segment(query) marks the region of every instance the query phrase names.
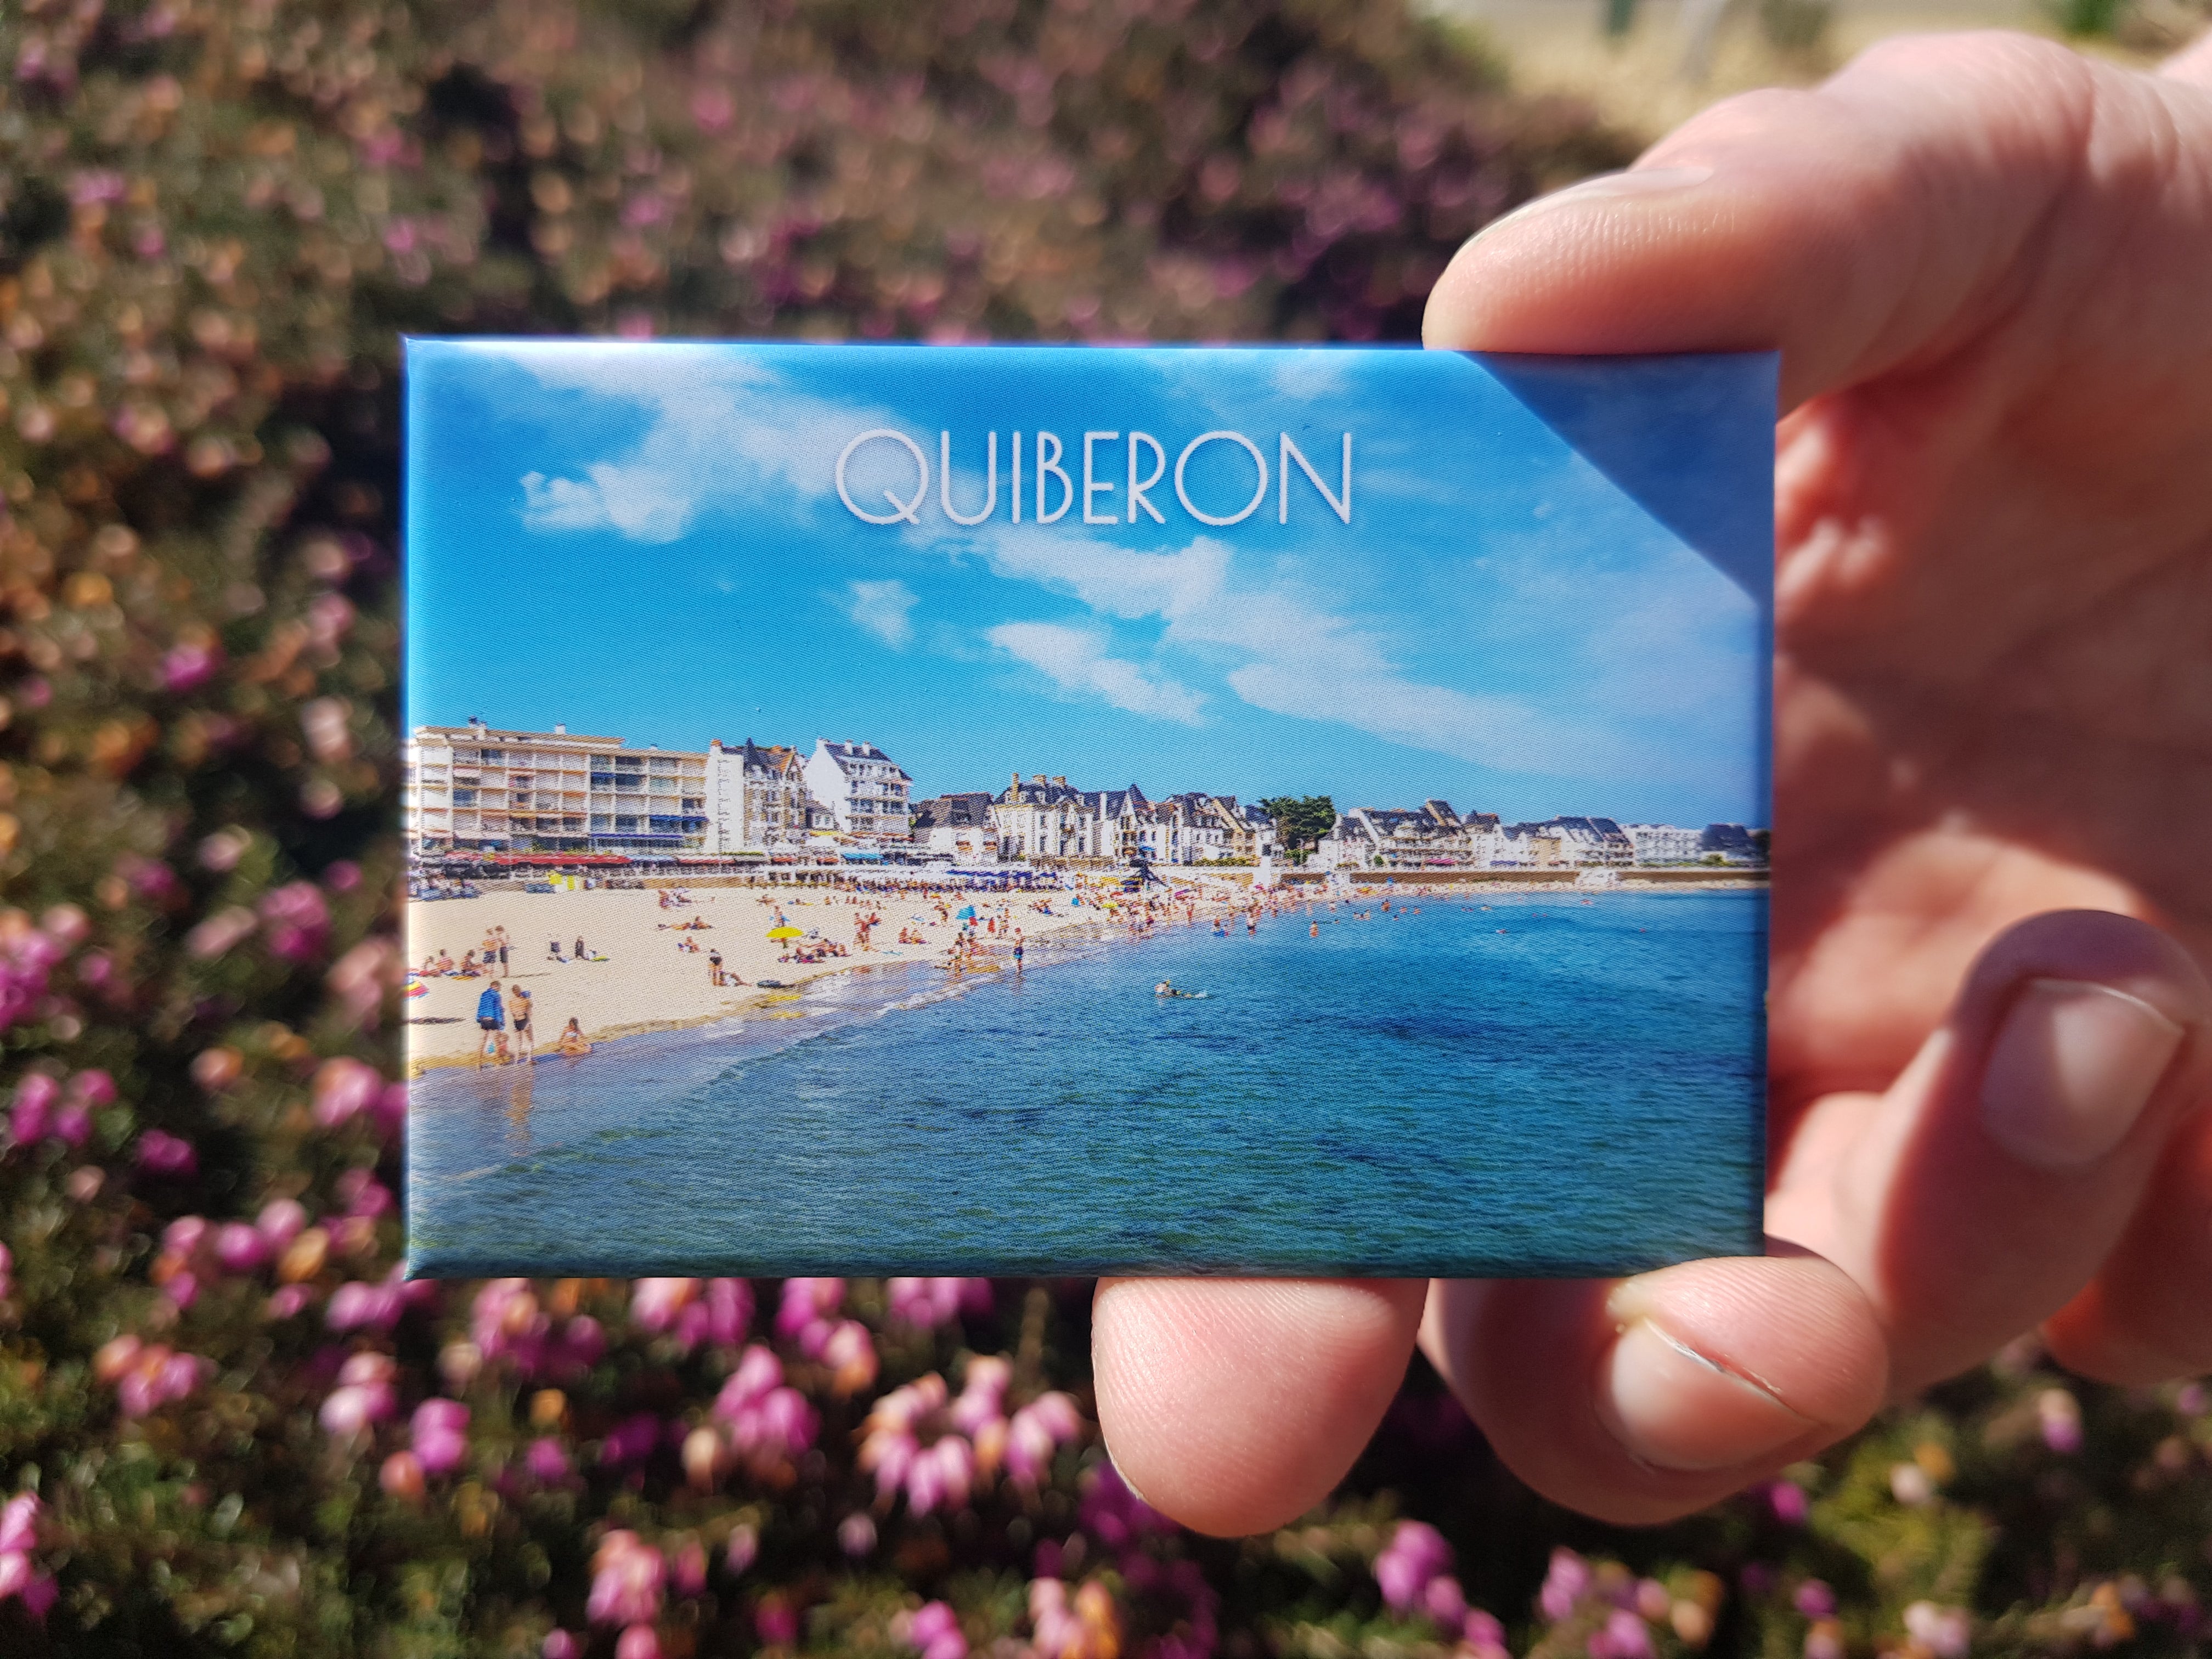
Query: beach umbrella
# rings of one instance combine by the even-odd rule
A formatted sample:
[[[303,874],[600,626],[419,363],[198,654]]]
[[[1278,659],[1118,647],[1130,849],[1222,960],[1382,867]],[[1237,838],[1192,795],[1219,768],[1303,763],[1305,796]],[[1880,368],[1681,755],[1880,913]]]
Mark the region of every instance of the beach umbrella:
[[[976,918],[977,913],[974,906],[969,905],[956,912],[956,920],[973,920]]]
[[[772,940],[777,940],[800,938],[804,936],[804,930],[795,927],[786,926],[769,929],[766,937]]]

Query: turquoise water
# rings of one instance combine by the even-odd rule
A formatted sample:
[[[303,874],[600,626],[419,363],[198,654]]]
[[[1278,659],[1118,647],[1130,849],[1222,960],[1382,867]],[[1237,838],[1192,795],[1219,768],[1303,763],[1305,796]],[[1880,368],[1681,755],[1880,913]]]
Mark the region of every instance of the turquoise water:
[[[851,1273],[1085,1273],[1118,1270],[1470,1275],[1599,1274],[1758,1248],[1763,1152],[1765,892],[1422,899],[1417,913],[1352,920],[1355,908],[1279,917],[1218,939],[1203,926],[1050,953],[1029,974],[988,975],[949,994],[934,969],[881,970],[818,982],[781,1018],[629,1038],[530,1073],[437,1071],[413,1085],[410,1139],[410,1267],[428,1275]],[[1152,994],[1163,976],[1207,996],[1167,1001]]]

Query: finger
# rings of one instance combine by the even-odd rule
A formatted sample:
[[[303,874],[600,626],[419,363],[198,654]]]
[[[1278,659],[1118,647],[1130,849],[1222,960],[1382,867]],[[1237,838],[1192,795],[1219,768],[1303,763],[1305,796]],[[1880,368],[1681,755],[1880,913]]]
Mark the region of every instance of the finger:
[[[1659,1522],[1705,1505],[1857,1428],[1881,1401],[1887,1378],[1883,1336],[1859,1288],[1833,1266],[1802,1254],[1697,1261],[1620,1281],[1437,1281],[1420,1340],[1509,1467],[1545,1496],[1605,1520],[1632,1524]]]
[[[2140,1385],[2212,1370],[2212,1113],[2203,1109],[2212,1093],[2200,1080],[2197,1106],[2170,1146],[2126,1233],[2094,1282],[2045,1326],[2045,1337],[2059,1362],[2082,1374],[2112,1382]]]
[[[2107,913],[2069,910],[2032,918],[2002,934],[1976,962],[1948,1018],[1885,1095],[1829,1097],[1808,1112],[1772,1181],[1768,1228],[1837,1264],[1862,1286],[1889,1339],[1893,1389],[1908,1394],[1962,1369],[2067,1304],[2100,1270],[2138,1208],[2165,1146],[2202,1093],[2205,1029],[2212,1024],[2212,993],[2188,954],[2148,924]]]
[[[1337,1485],[1370,1437],[1406,1372],[1425,1289],[1422,1280],[1324,1281],[1127,1279],[1101,1282],[1094,1316],[1094,1374],[1101,1427],[1115,1467],[1146,1501],[1194,1530],[1223,1536],[1279,1527],[1310,1509]]]
[[[1874,48],[1817,90],[1754,92],[1718,104],[1667,137],[1630,170],[1557,192],[1496,223],[1462,249],[1431,294],[1424,331],[1431,346],[1506,352],[1644,352],[1781,348],[1784,406],[1954,346],[2001,319],[2069,314],[2087,302],[2113,245],[2114,215],[2140,206],[2127,182],[2172,169],[2176,129],[2212,132],[2212,112],[2193,88],[2088,63],[2061,46],[2019,36],[1960,35],[1910,38]],[[2083,166],[2094,131],[2098,166]]]

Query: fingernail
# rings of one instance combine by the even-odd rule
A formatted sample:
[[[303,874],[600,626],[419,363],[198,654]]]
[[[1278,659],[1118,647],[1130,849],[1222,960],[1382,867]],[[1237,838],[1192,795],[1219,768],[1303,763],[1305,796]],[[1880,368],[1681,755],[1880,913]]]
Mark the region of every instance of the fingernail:
[[[1636,1320],[1623,1330],[1601,1368],[1596,1405],[1601,1422],[1632,1455],[1652,1468],[1679,1472],[1701,1472],[1732,1467],[1771,1453],[1801,1437],[1814,1425],[1758,1384],[1712,1362],[1645,1320]]]
[[[2022,1162],[2049,1170],[2078,1169],[2112,1151],[2140,1116],[2182,1041],[2183,1028],[2140,998],[2094,982],[2040,978],[2030,981],[2018,992],[1987,1057],[1981,1092],[1982,1121],[1993,1139]]]
[[[1691,189],[1707,181],[1714,175],[1712,167],[1702,166],[1642,167],[1597,175],[1537,198],[1492,222],[1477,234],[1476,240],[1498,229],[1560,206],[1572,206],[1595,202],[1656,196]]]

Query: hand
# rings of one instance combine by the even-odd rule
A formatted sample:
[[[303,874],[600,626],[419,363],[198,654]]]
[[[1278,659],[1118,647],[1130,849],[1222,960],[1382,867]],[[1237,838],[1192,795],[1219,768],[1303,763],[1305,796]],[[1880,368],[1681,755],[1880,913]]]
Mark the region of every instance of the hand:
[[[1100,1417],[1117,1464],[1148,1500],[1200,1530],[1237,1534],[1284,1523],[1322,1498],[1365,1444],[1418,1339],[1510,1467],[1552,1498],[1617,1522],[1654,1522],[1705,1504],[1853,1431],[1886,1399],[1908,1396],[2039,1324],[2059,1359],[2090,1376],[2141,1382],[2212,1366],[2212,48],[2144,76],[2017,36],[1972,35],[1892,42],[1812,92],[1759,92],[1705,112],[1623,173],[1533,204],[1464,247],[1429,302],[1429,344],[1499,351],[1590,353],[1782,348],[1771,1068],[1770,1256],[1686,1264],[1622,1282],[1108,1282],[1099,1289],[1095,1346]]]

